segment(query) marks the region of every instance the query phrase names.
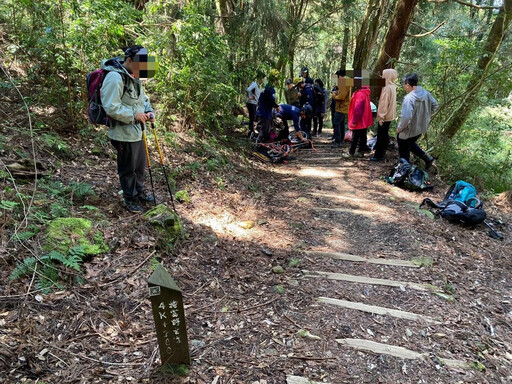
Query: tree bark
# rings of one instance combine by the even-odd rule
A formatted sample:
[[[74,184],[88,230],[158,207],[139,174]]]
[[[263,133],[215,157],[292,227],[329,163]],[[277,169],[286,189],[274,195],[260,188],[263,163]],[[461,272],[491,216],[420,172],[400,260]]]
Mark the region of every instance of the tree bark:
[[[356,46],[354,54],[353,67],[355,69],[366,69],[370,57],[371,51],[376,39],[384,10],[387,6],[389,0],[370,0],[368,3],[367,9],[356,40]]]
[[[344,34],[342,46],[341,63],[341,68],[345,68],[347,63],[348,50],[349,40],[350,29],[347,25],[344,30]]]
[[[399,57],[402,46],[404,42],[407,31],[412,21],[414,10],[419,0],[400,0],[397,3],[389,28],[387,32],[374,69],[374,73],[381,74],[384,69],[390,68],[394,68],[395,64]]]
[[[468,118],[471,112],[477,104],[478,98],[478,93],[483,84],[483,80],[486,76],[490,66],[500,47],[510,25],[512,18],[512,0],[504,0],[503,4],[498,13],[490,31],[481,55],[478,61],[477,66],[472,73],[471,78],[466,89],[465,96],[458,108],[454,109],[445,124],[439,140],[452,139],[460,129]]]

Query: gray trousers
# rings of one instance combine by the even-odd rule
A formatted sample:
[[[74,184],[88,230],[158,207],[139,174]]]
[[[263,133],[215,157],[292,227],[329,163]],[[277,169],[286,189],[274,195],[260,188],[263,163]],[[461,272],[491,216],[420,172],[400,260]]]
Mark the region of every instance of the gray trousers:
[[[122,142],[114,140],[111,140],[112,145],[114,146],[117,152],[117,166],[118,174],[124,198],[129,201],[133,201],[137,199],[137,195],[143,191],[144,173],[146,165],[146,159],[145,146],[143,140],[135,142]]]

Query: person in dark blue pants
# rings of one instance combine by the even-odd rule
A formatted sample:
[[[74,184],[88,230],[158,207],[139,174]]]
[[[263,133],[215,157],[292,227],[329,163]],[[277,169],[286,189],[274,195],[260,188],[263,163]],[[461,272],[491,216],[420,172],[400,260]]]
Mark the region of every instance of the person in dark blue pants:
[[[289,130],[287,121],[292,119],[294,129],[297,133],[298,138],[302,140],[306,139],[302,135],[300,128],[300,115],[301,109],[295,106],[286,104],[280,104],[280,111],[278,115],[282,120],[286,130]]]

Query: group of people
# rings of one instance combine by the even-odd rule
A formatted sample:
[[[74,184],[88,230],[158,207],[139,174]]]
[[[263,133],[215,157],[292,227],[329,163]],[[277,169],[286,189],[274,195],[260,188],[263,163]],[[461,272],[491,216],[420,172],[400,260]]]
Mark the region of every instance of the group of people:
[[[301,130],[309,137],[321,134],[325,115],[328,108],[328,94],[321,79],[312,80],[307,67],[302,67],[300,78],[286,80],[284,95],[286,100],[286,104],[276,104],[274,84],[278,77],[274,74],[268,76],[266,85],[260,95],[260,88],[265,78],[264,73],[259,73],[256,79],[247,90],[247,106],[249,110],[249,135],[254,128],[254,122],[257,117],[258,142],[269,142],[272,115],[273,109],[284,121],[291,120],[295,129],[303,140]],[[340,88],[336,84],[331,91],[331,114],[333,127],[332,148],[341,148],[345,135],[345,120],[348,119],[348,129],[352,131],[352,138],[348,153],[354,157],[363,157],[365,152],[372,152],[367,143],[367,131],[374,123],[370,98],[370,86],[347,86],[342,80]],[[401,116],[397,126],[397,140],[400,158],[410,161],[410,153],[424,160],[426,170],[430,167],[434,159],[417,144],[418,139],[426,132],[433,112],[438,108],[438,103],[430,93],[418,85],[418,74],[410,73],[403,78],[403,88],[407,92],[402,105]],[[381,75],[385,82],[380,95],[376,116],[378,124],[376,141],[370,161],[383,161],[389,144],[389,127],[397,117],[396,84],[399,75],[395,69],[385,69]],[[345,71],[336,71],[337,78],[345,78]],[[355,84],[362,84],[362,78],[355,77]]]
[[[143,212],[143,204],[154,203],[155,197],[145,191],[143,183],[146,163],[144,136],[145,123],[154,121],[154,112],[138,78],[148,76],[145,69],[149,58],[147,51],[143,46],[132,46],[124,49],[124,57],[113,58],[101,63],[104,74],[100,90],[102,105],[110,119],[108,136],[117,152],[117,168],[126,208],[133,212]],[[285,93],[286,103],[280,104],[276,102],[274,85],[279,75],[275,70],[267,76],[258,72],[255,80],[247,89],[247,105],[249,112],[249,131],[253,131],[256,118],[258,127],[258,142],[267,142],[270,137],[271,121],[274,113],[279,113],[284,121],[291,120],[301,140],[321,133],[328,102],[328,94],[321,79],[312,80],[307,67],[303,67],[299,78],[287,80]],[[340,147],[345,135],[345,120],[348,116],[348,127],[353,133],[349,153],[353,156],[360,156],[367,150],[367,129],[373,125],[369,87],[335,86],[331,93],[332,97],[333,147]],[[403,77],[403,88],[407,92],[402,105],[401,118],[397,127],[397,138],[400,156],[409,162],[411,153],[424,160],[427,170],[434,160],[418,146],[417,141],[427,129],[432,114],[439,106],[431,94],[418,85],[418,75],[413,73]],[[395,69],[386,69],[381,76],[386,80],[380,96],[377,113],[378,129],[375,151],[370,160],[383,161],[388,145],[390,124],[396,117],[396,81],[398,75]],[[340,78],[344,76],[344,72],[339,71],[335,74]],[[261,87],[266,77],[268,82],[262,91]],[[300,132],[304,132],[309,137],[303,137]]]
[[[267,78],[267,83],[262,92],[260,88],[266,76],[260,72],[247,89],[247,106],[249,114],[249,137],[253,131],[256,118],[259,135],[257,139],[258,142],[265,142],[269,140],[272,115],[273,109],[281,117],[286,125],[288,120],[293,121],[293,125],[300,138],[307,139],[300,132],[305,132],[308,137],[315,136],[321,134],[328,101],[328,94],[321,79],[314,80],[309,76],[307,67],[302,67],[301,76],[294,79],[287,79],[284,92],[286,103],[276,104],[274,84],[277,80],[277,74],[271,73]]]

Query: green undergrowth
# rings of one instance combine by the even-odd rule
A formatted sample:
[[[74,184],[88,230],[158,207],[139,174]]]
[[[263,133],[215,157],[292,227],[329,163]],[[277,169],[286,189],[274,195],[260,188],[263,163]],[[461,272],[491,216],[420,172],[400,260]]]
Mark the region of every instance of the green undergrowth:
[[[30,255],[23,258],[15,254],[16,265],[10,275],[11,280],[34,276],[37,289],[47,292],[53,288],[60,289],[68,282],[79,283],[83,280],[81,276],[81,264],[93,255],[107,251],[108,247],[103,240],[103,234],[92,225],[92,220],[101,223],[105,217],[94,204],[97,200],[96,194],[91,184],[75,181],[65,184],[54,178],[44,178],[38,181],[35,192],[25,186],[21,188],[10,180],[1,192],[0,215],[6,224],[5,231],[9,234],[11,243],[17,243],[30,250]]]
[[[479,108],[472,113],[464,126],[452,142],[444,143],[442,148],[438,150],[439,158],[438,162],[440,171],[440,176],[450,182],[454,182],[460,179],[474,184],[481,193],[483,192],[488,194],[499,193],[512,189],[512,98],[493,102],[487,101],[489,105]]]

